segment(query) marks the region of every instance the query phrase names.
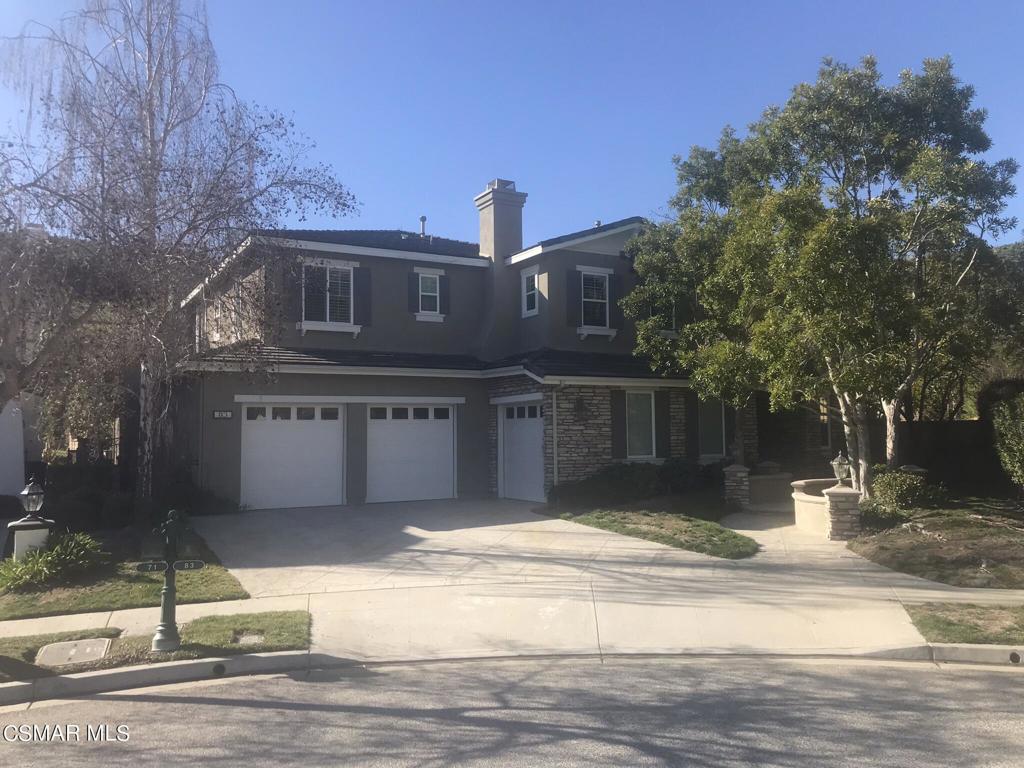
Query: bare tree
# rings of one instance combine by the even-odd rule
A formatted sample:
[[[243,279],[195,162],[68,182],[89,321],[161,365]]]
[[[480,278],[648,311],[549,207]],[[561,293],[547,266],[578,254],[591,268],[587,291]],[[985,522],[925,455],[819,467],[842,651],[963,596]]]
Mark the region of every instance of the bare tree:
[[[352,210],[354,200],[329,167],[305,162],[313,145],[297,133],[291,120],[277,112],[248,105],[218,79],[217,59],[207,31],[204,3],[173,0],[90,0],[87,7],[54,26],[32,24],[18,37],[8,41],[6,77],[32,101],[29,112],[37,123],[13,144],[18,156],[1,160],[26,211],[54,231],[89,244],[103,259],[116,263],[123,290],[109,308],[121,318],[114,329],[120,347],[138,368],[139,451],[136,490],[140,500],[151,496],[155,426],[166,412],[171,380],[181,359],[193,351],[194,329],[180,309],[181,300],[196,283],[209,275],[247,232],[318,211],[340,216]]]

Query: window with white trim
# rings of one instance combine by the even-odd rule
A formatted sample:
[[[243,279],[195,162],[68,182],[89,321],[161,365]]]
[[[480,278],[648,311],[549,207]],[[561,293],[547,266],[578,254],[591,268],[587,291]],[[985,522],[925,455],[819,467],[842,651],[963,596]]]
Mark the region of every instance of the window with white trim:
[[[626,445],[627,459],[649,459],[655,457],[654,396],[652,392],[626,392]]]
[[[521,314],[523,318],[538,315],[538,267],[532,267],[521,272]]]
[[[609,324],[608,311],[608,275],[604,273],[581,271],[582,291],[582,327],[606,328]]]
[[[304,264],[303,269],[303,321],[337,323],[351,325],[353,321],[353,290],[352,269],[348,267],[332,267],[314,264]]]
[[[440,277],[436,274],[430,274],[420,273],[418,277],[419,279],[419,312],[423,314],[440,314],[439,300],[440,292]]]

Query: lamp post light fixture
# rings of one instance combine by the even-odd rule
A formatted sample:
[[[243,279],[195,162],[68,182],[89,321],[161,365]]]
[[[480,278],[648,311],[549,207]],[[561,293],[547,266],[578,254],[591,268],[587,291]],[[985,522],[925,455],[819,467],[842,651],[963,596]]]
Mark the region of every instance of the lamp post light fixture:
[[[38,514],[42,508],[44,499],[44,489],[33,477],[19,495],[19,499],[26,513],[25,517],[7,524],[11,545],[11,551],[15,560],[19,560],[31,550],[44,547],[55,525],[55,521],[43,519]]]
[[[850,478],[851,472],[851,463],[847,457],[841,451],[831,463],[835,477],[841,485]]]
[[[36,481],[33,476],[29,481],[28,485],[20,492],[19,499],[25,511],[29,517],[38,517],[37,513],[41,510],[44,498],[44,490]]]

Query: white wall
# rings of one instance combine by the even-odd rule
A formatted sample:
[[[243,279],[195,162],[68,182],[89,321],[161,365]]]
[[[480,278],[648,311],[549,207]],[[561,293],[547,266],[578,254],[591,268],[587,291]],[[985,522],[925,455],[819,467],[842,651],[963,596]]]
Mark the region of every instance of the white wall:
[[[17,495],[24,487],[24,443],[22,413],[19,401],[9,401],[0,413],[0,495]]]

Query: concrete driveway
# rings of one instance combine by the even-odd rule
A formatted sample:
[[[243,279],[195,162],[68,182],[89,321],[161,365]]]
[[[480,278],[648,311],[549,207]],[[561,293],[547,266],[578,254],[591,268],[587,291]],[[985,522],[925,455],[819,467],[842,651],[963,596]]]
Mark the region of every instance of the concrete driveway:
[[[194,520],[200,532],[256,600],[235,604],[270,610],[302,601],[314,616],[314,651],[357,660],[395,660],[541,654],[693,653],[891,654],[893,649],[920,648],[924,642],[902,608],[901,601],[948,600],[999,602],[1024,600],[1024,594],[954,588],[895,573],[864,560],[844,547],[795,530],[791,513],[755,513],[730,517],[725,522],[760,541],[763,551],[749,559],[730,562],[531,513],[531,505],[487,499],[296,510],[264,511]]]

